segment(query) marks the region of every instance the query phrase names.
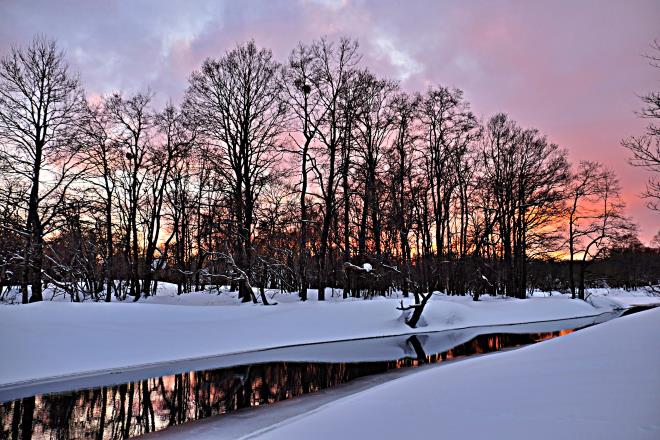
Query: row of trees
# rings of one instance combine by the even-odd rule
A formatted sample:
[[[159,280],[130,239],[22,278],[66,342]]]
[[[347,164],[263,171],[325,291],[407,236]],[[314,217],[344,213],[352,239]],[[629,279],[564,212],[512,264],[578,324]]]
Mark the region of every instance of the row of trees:
[[[584,297],[586,268],[624,238],[634,236],[634,227],[624,215],[620,186],[613,172],[597,162],[568,163],[566,152],[535,129],[522,127],[504,113],[479,121],[460,90],[435,85],[420,93],[405,93],[396,82],[381,78],[361,66],[357,42],[345,38],[334,42],[323,39],[296,47],[285,64],[278,63],[269,51],[249,42],[216,59],[210,57],[191,76],[182,102],[156,109],[151,91],[87,100],[80,82],[53,41],[38,37],[27,47],[14,49],[0,61],[0,280],[3,286],[20,286],[24,302],[41,300],[44,285],[57,286],[78,299],[138,298],[155,294],[159,279],[176,283],[180,293],[203,289],[208,285],[231,284],[243,301],[268,303],[265,288],[295,291],[306,301],[308,288],[318,288],[318,300],[325,299],[327,288],[343,287],[343,296],[369,296],[397,288],[422,303],[434,289],[456,294],[498,293],[524,298],[529,287],[529,263],[566,256],[572,294]]]

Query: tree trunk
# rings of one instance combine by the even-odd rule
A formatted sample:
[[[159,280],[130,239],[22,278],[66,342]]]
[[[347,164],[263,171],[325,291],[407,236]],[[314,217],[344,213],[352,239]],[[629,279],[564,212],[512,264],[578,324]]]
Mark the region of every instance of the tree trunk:
[[[33,419],[35,407],[35,396],[27,398],[22,399],[22,409],[21,432],[21,438],[25,440],[29,440],[32,438],[33,426]]]
[[[326,193],[326,203],[322,231],[320,239],[319,266],[319,278],[318,301],[324,301],[325,299],[326,275],[327,277],[326,271],[327,261],[326,256],[327,252],[330,228],[332,220],[334,207],[334,201],[333,184],[335,180],[335,152],[336,148],[331,149],[330,162],[330,167],[327,184]]]
[[[579,299],[584,300],[585,298],[585,280],[586,264],[583,260],[580,266],[579,279],[579,288],[578,295]]]
[[[574,268],[574,245],[573,240],[572,227],[571,229],[569,241],[569,283],[571,294],[572,299],[576,299],[576,290]]]
[[[31,189],[29,199],[27,225],[30,236],[29,241],[29,253],[26,262],[28,264],[27,273],[29,274],[28,279],[31,285],[31,294],[29,302],[43,301],[41,280],[43,257],[43,246],[41,224],[39,217],[39,201],[40,171],[42,158],[43,142],[37,142],[35,146],[35,161],[33,169],[33,176]]]
[[[300,250],[299,265],[300,289],[299,294],[301,301],[306,301],[308,296],[307,293],[308,286],[307,273],[307,207],[306,203],[307,183],[307,151],[311,138],[306,140],[303,150],[302,167],[302,176],[300,200],[300,207],[301,219],[299,247]]]
[[[35,302],[43,301],[42,286],[42,281],[41,276],[43,268],[43,239],[39,231],[33,238],[34,242],[31,265],[31,270],[32,274],[30,303]]]

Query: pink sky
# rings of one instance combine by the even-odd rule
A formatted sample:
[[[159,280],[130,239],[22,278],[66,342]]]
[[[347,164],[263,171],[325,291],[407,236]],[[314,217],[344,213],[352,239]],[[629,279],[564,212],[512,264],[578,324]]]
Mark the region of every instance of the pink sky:
[[[660,37],[660,1],[654,0],[602,1],[598,0],[510,1],[497,0],[455,1],[358,1],[354,0],[174,1],[97,1],[75,0],[50,1],[0,0],[0,52],[5,53],[10,44],[24,44],[37,32],[55,38],[66,51],[72,65],[79,71],[89,94],[102,94],[117,90],[129,92],[148,87],[157,92],[159,102],[179,99],[185,89],[188,75],[207,57],[218,57],[238,43],[254,37],[258,44],[272,49],[279,60],[284,61],[297,41],[308,42],[326,34],[329,38],[347,36],[359,39],[365,65],[380,74],[400,81],[405,90],[420,90],[432,83],[462,88],[476,113],[484,118],[503,110],[525,126],[533,126],[546,133],[551,140],[569,149],[571,160],[591,159],[600,161],[615,169],[625,190],[629,213],[640,224],[641,238],[647,242],[660,228],[660,214],[649,211],[636,195],[643,191],[648,174],[626,164],[627,152],[620,147],[620,139],[642,131],[645,124],[634,115],[641,105],[637,95],[659,89],[659,71],[650,67],[642,55],[649,51],[652,40]]]

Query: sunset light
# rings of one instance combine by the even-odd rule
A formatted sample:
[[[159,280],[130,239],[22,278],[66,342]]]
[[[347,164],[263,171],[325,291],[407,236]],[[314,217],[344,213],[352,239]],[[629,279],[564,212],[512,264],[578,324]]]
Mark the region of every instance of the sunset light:
[[[4,0],[0,2],[0,420],[0,439],[219,439],[232,438],[327,439],[397,439],[442,436],[465,439],[660,439],[660,86],[660,3],[656,1],[382,0],[134,0]]]

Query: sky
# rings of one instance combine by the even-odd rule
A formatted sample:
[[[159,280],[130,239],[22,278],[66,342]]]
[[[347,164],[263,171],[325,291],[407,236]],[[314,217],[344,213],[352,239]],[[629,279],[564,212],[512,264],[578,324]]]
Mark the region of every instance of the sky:
[[[660,213],[649,211],[640,197],[649,173],[626,164],[627,152],[619,145],[622,138],[642,133],[646,123],[634,114],[642,107],[638,96],[659,89],[660,70],[651,68],[643,55],[650,52],[653,39],[660,39],[660,0],[555,0],[551,1],[477,0],[466,1],[418,0],[246,0],[242,1],[96,0],[0,0],[0,54],[6,54],[11,45],[26,45],[36,33],[55,38],[66,53],[71,66],[79,73],[89,96],[121,91],[129,93],[148,88],[157,93],[157,102],[178,101],[185,90],[188,76],[208,57],[218,58],[241,42],[254,39],[258,45],[272,49],[275,57],[283,63],[297,42],[310,42],[323,36],[334,39],[344,35],[359,40],[364,65],[379,74],[399,81],[404,90],[422,91],[432,84],[461,88],[476,114],[485,119],[502,110],[524,126],[539,128],[553,142],[568,149],[571,161],[597,160],[614,169],[621,180],[629,213],[640,226],[640,238],[647,243],[660,228]]]

